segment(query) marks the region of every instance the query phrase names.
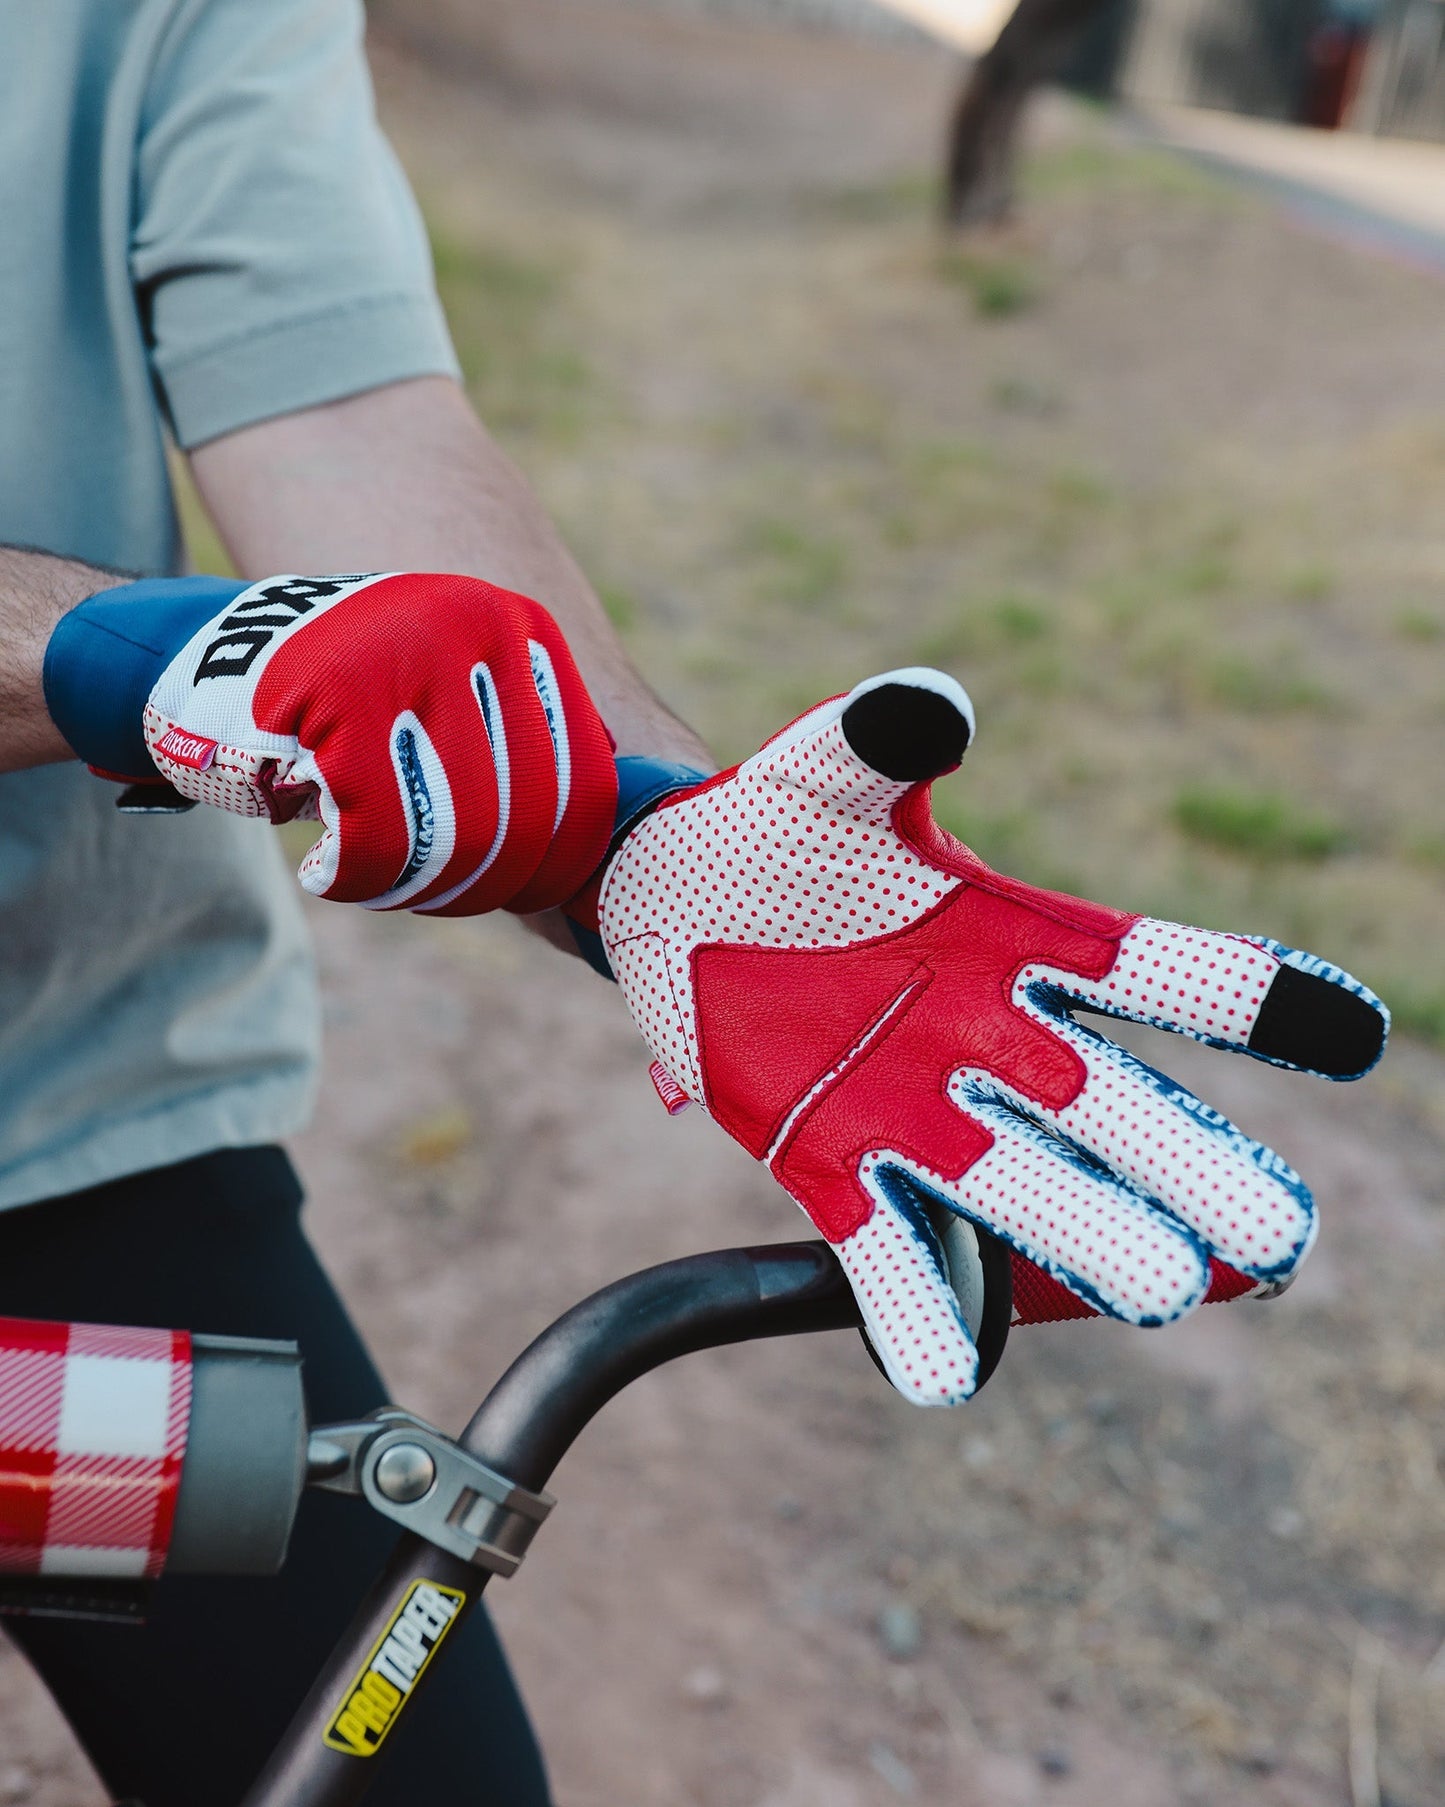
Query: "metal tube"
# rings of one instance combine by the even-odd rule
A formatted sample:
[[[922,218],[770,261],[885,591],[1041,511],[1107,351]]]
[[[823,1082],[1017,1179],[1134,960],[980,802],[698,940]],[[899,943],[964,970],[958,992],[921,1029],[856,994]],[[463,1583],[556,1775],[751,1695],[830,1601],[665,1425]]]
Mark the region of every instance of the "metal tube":
[[[813,1242],[712,1252],[669,1263],[629,1276],[591,1296],[544,1330],[505,1373],[468,1425],[461,1441],[468,1450],[522,1486],[540,1491],[575,1438],[601,1407],[632,1379],[685,1353],[746,1340],[844,1328],[859,1322],[849,1285],[825,1243]],[[393,1717],[401,1712],[445,1653],[450,1632],[474,1606],[490,1578],[486,1572],[404,1535],[245,1800],[242,1807],[347,1807],[365,1797]],[[375,1682],[353,1719],[351,1732],[336,1727],[400,1611],[425,1607],[433,1595],[416,1596],[418,1587],[430,1587],[453,1611],[421,1670],[403,1694],[394,1668],[385,1689]],[[386,1720],[373,1757],[354,1754],[367,1715]]]
[[[556,1465],[586,1424],[617,1392],[644,1373],[686,1353],[743,1341],[857,1326],[859,1317],[849,1286],[826,1243],[810,1242],[717,1251],[671,1262],[628,1276],[581,1302],[545,1330],[500,1378],[461,1436],[462,1445],[518,1484],[540,1492]]]

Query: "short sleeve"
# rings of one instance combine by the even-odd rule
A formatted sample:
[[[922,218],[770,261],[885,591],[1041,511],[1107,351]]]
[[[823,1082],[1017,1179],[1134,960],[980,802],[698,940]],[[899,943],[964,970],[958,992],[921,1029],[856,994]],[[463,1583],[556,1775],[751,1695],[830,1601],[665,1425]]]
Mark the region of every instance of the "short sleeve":
[[[158,389],[178,442],[188,448],[240,427],[410,377],[458,371],[435,287],[425,229],[409,186],[377,123],[364,51],[361,0],[180,0],[157,50],[140,129],[130,265]]]

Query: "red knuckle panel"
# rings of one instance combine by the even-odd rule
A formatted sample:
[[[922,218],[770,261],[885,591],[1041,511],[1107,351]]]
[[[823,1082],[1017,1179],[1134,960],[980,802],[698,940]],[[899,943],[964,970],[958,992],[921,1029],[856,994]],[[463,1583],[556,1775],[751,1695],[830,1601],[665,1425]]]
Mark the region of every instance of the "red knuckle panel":
[[[392,772],[391,733],[400,714],[415,714],[445,771],[456,835],[452,856],[426,887],[406,899],[413,909],[465,882],[488,855],[501,818],[496,768],[472,684],[473,666],[486,664],[498,692],[509,770],[509,810],[505,835],[490,867],[442,912],[467,915],[502,906],[526,912],[562,902],[588,878],[605,855],[616,796],[611,743],[553,618],[537,603],[471,577],[406,573],[371,584],[315,618],[276,650],[257,684],[252,713],[261,730],[293,736],[314,754],[343,824],[333,897],[372,900],[397,883],[411,846],[408,819]],[[570,793],[560,823],[552,733],[532,675],[529,640],[545,646],[560,692],[570,765]]]

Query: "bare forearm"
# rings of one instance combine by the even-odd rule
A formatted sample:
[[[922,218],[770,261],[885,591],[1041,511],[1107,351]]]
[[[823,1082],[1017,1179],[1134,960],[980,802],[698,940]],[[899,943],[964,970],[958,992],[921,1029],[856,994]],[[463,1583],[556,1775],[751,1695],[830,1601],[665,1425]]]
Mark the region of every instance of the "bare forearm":
[[[442,377],[398,384],[244,429],[194,451],[191,462],[204,501],[242,574],[382,569],[445,570],[479,576],[542,601],[560,625],[595,700],[622,753],[650,753],[712,768],[706,749],[655,697],[631,666],[593,591],[528,485],[482,428],[458,386]]]
[[[114,573],[41,552],[0,546],[0,772],[71,759],[74,755],[51,720],[43,699],[42,670],[46,646],[57,619],[76,603],[119,580]]]

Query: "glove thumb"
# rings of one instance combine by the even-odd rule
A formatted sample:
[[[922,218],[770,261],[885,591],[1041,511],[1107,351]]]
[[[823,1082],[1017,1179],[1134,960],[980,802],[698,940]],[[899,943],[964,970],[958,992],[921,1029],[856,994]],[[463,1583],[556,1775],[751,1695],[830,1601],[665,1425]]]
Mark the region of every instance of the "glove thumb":
[[[844,699],[840,721],[844,737],[855,756],[874,773],[906,785],[934,779],[957,768],[976,731],[972,701],[957,680],[932,668],[916,667],[897,670],[863,681]]]
[[[846,810],[850,816],[884,825],[897,801],[915,786],[955,769],[974,734],[974,714],[968,694],[956,680],[932,668],[914,667],[889,672],[865,681],[845,696],[831,699],[796,719],[741,768],[739,776],[787,786]]]

